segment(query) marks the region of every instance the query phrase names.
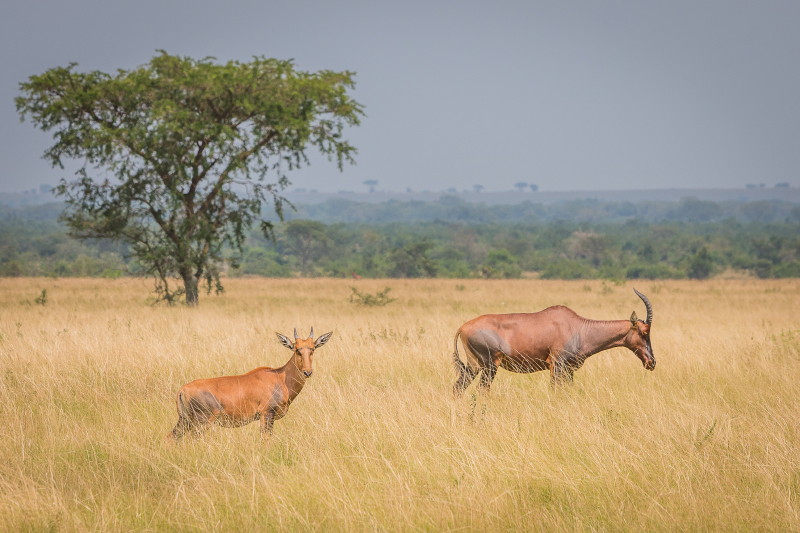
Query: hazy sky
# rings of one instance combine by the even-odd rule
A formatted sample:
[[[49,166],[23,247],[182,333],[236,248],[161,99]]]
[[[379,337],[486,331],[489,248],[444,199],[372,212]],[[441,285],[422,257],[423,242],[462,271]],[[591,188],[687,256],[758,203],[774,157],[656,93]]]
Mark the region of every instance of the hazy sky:
[[[346,134],[358,149],[357,164],[340,173],[323,158],[291,177],[294,186],[324,191],[365,190],[364,180],[376,179],[381,190],[471,189],[479,183],[489,190],[507,190],[519,181],[539,184],[540,190],[564,190],[743,187],[748,183],[800,183],[800,1],[679,0],[583,1],[308,1],[300,0],[208,1],[8,0],[0,8],[0,191],[13,191],[56,183],[65,173],[51,168],[40,156],[52,139],[28,122],[21,123],[13,105],[20,82],[51,67],[77,62],[80,70],[130,69],[147,62],[160,49],[179,55],[248,61],[253,55],[294,59],[299,70],[349,70],[357,72],[355,98],[366,106],[367,118]]]

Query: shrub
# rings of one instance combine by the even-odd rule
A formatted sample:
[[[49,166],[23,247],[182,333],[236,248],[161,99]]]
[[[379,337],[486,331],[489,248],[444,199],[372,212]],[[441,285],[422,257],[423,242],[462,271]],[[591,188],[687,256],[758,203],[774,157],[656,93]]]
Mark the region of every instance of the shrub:
[[[44,306],[47,302],[47,290],[42,288],[41,293],[38,297],[36,297],[34,301],[36,304]]]
[[[377,292],[376,294],[364,293],[358,291],[355,287],[351,287],[352,293],[349,299],[350,302],[358,305],[369,306],[384,306],[396,300],[388,296],[391,288],[387,287],[382,291]]]

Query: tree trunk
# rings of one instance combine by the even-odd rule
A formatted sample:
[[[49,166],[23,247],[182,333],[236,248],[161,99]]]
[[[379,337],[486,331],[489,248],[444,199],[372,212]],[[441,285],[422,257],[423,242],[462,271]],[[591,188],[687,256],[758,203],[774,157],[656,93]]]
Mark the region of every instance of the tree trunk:
[[[198,280],[190,273],[186,274],[182,274],[182,277],[184,284],[186,304],[191,307],[196,307],[199,303],[199,299]]]

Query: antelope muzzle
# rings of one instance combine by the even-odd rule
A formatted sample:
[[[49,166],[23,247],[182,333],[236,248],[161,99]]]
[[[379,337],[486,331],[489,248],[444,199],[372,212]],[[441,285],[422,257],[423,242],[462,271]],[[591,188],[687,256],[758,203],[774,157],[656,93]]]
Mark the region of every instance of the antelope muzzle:
[[[642,351],[640,355],[644,368],[651,371],[655,369],[656,365],[656,362],[655,358],[650,351]]]

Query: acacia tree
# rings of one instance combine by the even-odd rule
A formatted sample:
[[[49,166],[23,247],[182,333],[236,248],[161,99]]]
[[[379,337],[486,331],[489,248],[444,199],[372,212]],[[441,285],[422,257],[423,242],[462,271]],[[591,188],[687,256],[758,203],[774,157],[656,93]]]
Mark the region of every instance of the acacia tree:
[[[352,72],[321,71],[312,73],[295,70],[293,62],[260,57],[246,63],[231,61],[222,65],[209,58],[198,60],[170,55],[162,51],[147,64],[130,71],[120,70],[113,74],[76,71],[76,63],[51,69],[20,84],[21,95],[15,99],[18,113],[45,131],[53,131],[55,142],[44,154],[54,167],[64,168],[64,160],[83,160],[74,180],[63,179],[55,191],[67,202],[62,219],[77,238],[108,238],[126,242],[146,273],[155,278],[158,298],[173,304],[183,294],[188,305],[197,306],[201,281],[220,290],[219,268],[225,259],[235,262],[242,251],[247,230],[259,219],[262,231],[272,238],[272,224],[261,215],[269,202],[280,220],[286,203],[280,192],[289,184],[286,173],[308,163],[307,150],[314,147],[342,168],[345,162],[352,163],[356,149],[342,138],[345,126],[358,124],[364,108],[347,93],[354,85]]]

